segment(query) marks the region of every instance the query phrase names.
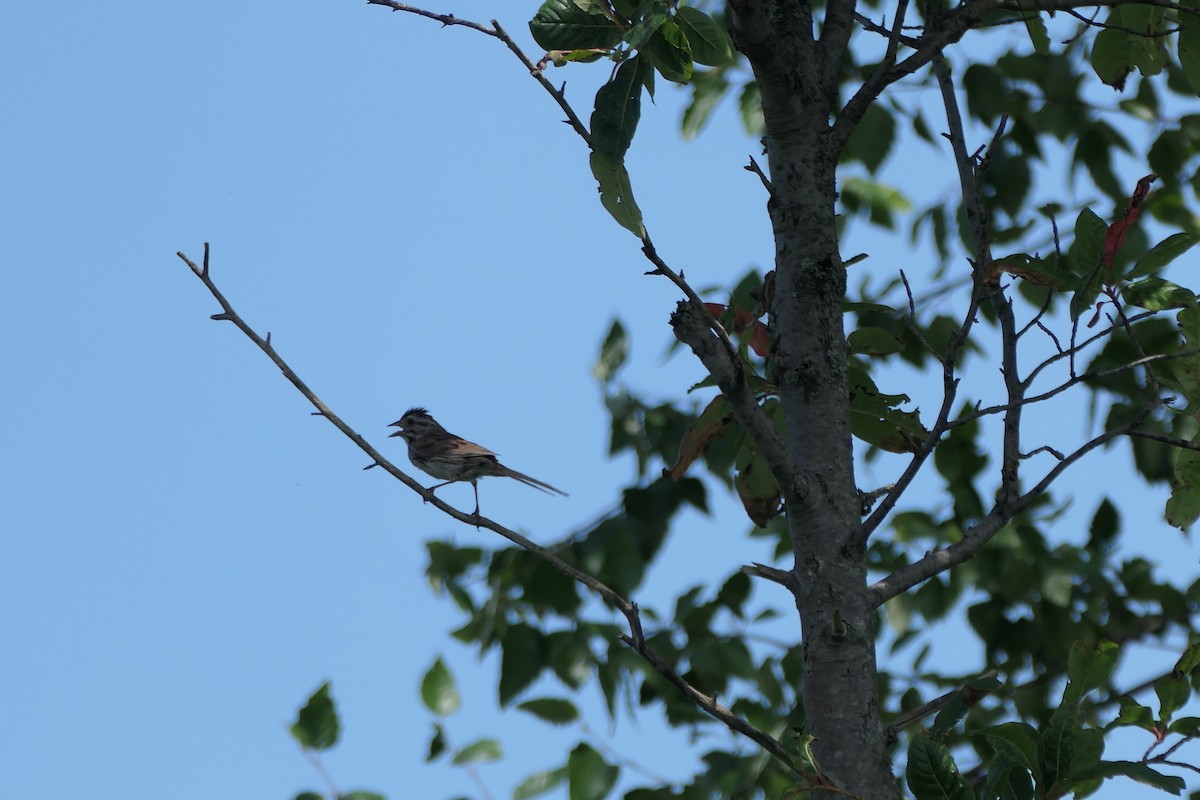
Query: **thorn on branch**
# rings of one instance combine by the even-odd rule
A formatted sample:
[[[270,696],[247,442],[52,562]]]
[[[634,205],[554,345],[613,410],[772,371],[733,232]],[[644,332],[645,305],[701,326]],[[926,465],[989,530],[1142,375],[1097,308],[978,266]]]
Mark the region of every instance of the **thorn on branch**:
[[[375,462],[361,469],[364,471],[366,471],[380,466],[379,462]]]
[[[226,312],[221,312],[216,314],[211,315],[210,318],[215,321],[232,321],[232,317]]]
[[[204,248],[204,252],[202,264],[203,264],[202,271],[202,276],[208,276],[209,272],[210,254],[210,244],[206,241],[203,246]]]

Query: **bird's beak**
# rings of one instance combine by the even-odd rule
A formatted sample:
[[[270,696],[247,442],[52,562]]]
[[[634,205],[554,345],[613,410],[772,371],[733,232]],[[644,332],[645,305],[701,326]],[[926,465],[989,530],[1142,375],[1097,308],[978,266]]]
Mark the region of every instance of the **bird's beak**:
[[[390,434],[388,438],[402,437],[405,432],[406,431],[401,430]]]
[[[392,423],[387,427],[401,427],[402,425],[403,420],[402,419]]]

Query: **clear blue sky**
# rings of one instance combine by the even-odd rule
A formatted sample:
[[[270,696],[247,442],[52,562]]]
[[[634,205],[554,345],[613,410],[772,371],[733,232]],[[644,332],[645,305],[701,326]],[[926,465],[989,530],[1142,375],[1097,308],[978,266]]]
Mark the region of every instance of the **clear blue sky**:
[[[425,539],[488,540],[419,503],[320,418],[233,326],[207,320],[219,307],[173,253],[213,245],[213,275],[234,305],[340,415],[407,469],[403,448],[385,428],[411,405],[427,405],[450,429],[500,452],[508,464],[570,491],[566,501],[498,480],[481,484],[483,511],[540,541],[554,540],[611,506],[633,465],[607,459],[607,416],[589,367],[613,315],[625,320],[635,343],[627,380],[652,397],[675,397],[701,373],[687,357],[663,361],[676,289],[649,276],[634,239],[606,218],[597,200],[582,145],[541,90],[495,40],[346,0],[248,3],[13,4],[3,12],[3,101],[0,259],[6,267],[0,326],[5,377],[0,625],[3,631],[5,797],[284,797],[321,784],[286,732],[298,705],[329,678],[346,726],[343,743],[325,762],[342,789],[373,788],[393,798],[479,796],[462,771],[423,763],[431,718],[417,700],[418,678],[440,652],[457,673],[467,706],[448,723],[456,745],[490,734],[503,738],[508,758],[481,771],[492,794],[504,798],[526,773],[557,764],[582,731],[552,729],[495,708],[495,669],[446,637],[460,621],[450,603],[433,598],[422,576]],[[760,148],[744,135],[729,103],[699,140],[679,144],[680,93],[662,86],[656,108],[647,106],[629,164],[659,252],[699,287],[720,285],[773,257],[762,186],[740,167]],[[725,499],[712,520],[687,515],[642,598],[649,605],[768,553],[741,541],[745,518]],[[1130,480],[1122,459],[1100,456],[1078,473],[1079,519],[1090,515],[1099,486],[1127,482],[1145,548],[1182,576],[1196,573],[1196,547],[1158,522],[1163,497]],[[689,775],[696,751],[649,719],[617,727],[612,747],[671,779]],[[947,157],[925,146],[891,166],[889,181],[935,197],[953,187]],[[847,252],[873,252],[861,269],[893,270],[915,256],[859,226]],[[585,117],[601,69],[554,72]],[[509,3],[501,22],[537,57],[524,23],[535,7]],[[587,701],[593,744],[614,734],[592,698]],[[894,462],[878,462],[864,472],[863,486],[889,481]],[[470,508],[470,488],[448,487],[445,499]],[[467,4],[445,9],[470,18],[496,13]],[[788,606],[769,586],[755,595],[762,604]],[[1129,185],[1148,170],[1130,164]]]

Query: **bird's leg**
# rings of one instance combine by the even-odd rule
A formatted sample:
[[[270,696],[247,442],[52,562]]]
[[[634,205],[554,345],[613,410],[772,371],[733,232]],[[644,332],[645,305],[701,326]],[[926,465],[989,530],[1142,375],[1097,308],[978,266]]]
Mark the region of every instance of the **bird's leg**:
[[[472,481],[473,490],[474,490],[476,504],[473,516],[479,517],[479,503],[477,483],[476,481]]]

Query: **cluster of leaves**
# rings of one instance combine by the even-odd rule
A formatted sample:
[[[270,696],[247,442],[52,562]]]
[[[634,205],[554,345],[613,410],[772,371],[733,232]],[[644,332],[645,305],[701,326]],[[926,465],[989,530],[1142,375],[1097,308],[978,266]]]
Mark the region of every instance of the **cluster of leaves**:
[[[734,49],[725,28],[698,8],[657,0],[546,0],[529,24],[534,40],[547,51],[548,59],[558,65],[607,57],[617,64],[611,79],[597,93],[590,122],[591,168],[599,186],[602,203],[617,222],[640,238],[645,236],[641,212],[636,203],[624,159],[640,120],[642,92],[654,96],[656,75],[673,83],[686,84],[692,80],[695,64],[723,66],[734,62]]]
[[[956,694],[943,708],[930,729],[911,737],[905,779],[916,800],[973,800],[978,796],[1026,800],[1090,795],[1108,778],[1123,776],[1178,796],[1186,786],[1182,778],[1157,771],[1151,763],[1171,764],[1170,755],[1182,743],[1200,737],[1200,717],[1171,718],[1200,682],[1200,644],[1187,649],[1171,673],[1155,684],[1160,703],[1158,715],[1129,698],[1121,698],[1119,715],[1105,726],[1088,725],[1087,695],[1107,687],[1118,660],[1118,646],[1106,641],[1095,647],[1078,643],[1071,647],[1066,684],[1061,701],[1041,730],[1023,722],[1008,722],[971,732],[983,760],[980,790],[958,769],[947,740],[979,695],[977,686]],[[1163,752],[1139,762],[1103,760],[1106,733],[1120,727],[1138,727],[1150,731]],[[1168,736],[1178,738],[1168,744]]]
[[[1171,403],[1160,406],[1164,411],[1149,416],[1140,427],[1151,433],[1169,433],[1200,448],[1195,422],[1200,406],[1200,308],[1196,293],[1161,277],[1160,272],[1200,241],[1200,233],[1180,232],[1166,237],[1135,260],[1120,259],[1123,244],[1133,231],[1157,174],[1142,178],[1122,214],[1108,224],[1090,208],[1084,208],[1076,219],[1073,241],[1065,254],[1057,251],[1046,257],[1020,252],[997,260],[996,267],[1038,288],[1026,295],[1037,298],[1048,311],[1059,297],[1069,297],[1069,345],[1057,344],[1059,356],[1070,358],[1072,376],[1077,342],[1106,315],[1115,328],[1085,374],[1095,379],[1094,389],[1107,391],[1114,399],[1108,417],[1109,428],[1121,425],[1164,391],[1172,392]],[[1159,447],[1153,450],[1153,466],[1147,453],[1138,462],[1147,478],[1169,480],[1173,492],[1167,506],[1167,521],[1183,529],[1200,517],[1200,477],[1192,451]],[[1176,310],[1174,326],[1155,315]],[[1145,361],[1141,377],[1126,366]]]

